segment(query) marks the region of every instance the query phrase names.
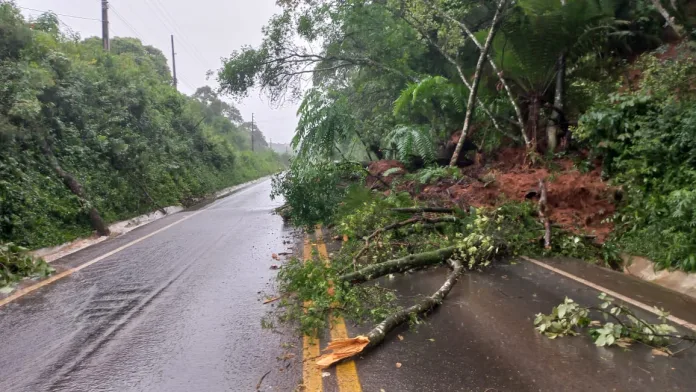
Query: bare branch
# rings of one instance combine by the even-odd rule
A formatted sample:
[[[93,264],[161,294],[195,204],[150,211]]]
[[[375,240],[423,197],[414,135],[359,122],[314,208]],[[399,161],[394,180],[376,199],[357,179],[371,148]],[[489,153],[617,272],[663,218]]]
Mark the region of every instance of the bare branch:
[[[523,139],[526,145],[530,146],[531,143],[524,129],[524,118],[521,109],[514,96],[506,80],[504,79],[503,74],[498,68],[495,62],[490,54],[487,54],[486,56],[493,71],[498,77],[501,84],[505,90],[512,105],[516,113],[517,121],[521,128]],[[430,0],[424,0],[428,5],[442,16],[454,23],[460,26],[460,27],[480,50],[483,50],[483,47],[471,30],[465,23],[456,19],[440,8]]]
[[[481,51],[477,64],[472,85],[468,101],[466,115],[461,135],[450,162],[450,166],[456,166],[465,140],[466,140],[475,108],[475,102],[485,60],[488,55],[494,37],[500,22],[503,9],[507,3],[507,0],[500,0],[494,14],[491,27],[485,44]]]

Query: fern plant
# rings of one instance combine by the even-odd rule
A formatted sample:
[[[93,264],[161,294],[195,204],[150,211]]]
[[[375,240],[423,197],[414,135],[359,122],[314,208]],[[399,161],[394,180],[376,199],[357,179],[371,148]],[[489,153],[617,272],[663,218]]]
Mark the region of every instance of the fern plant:
[[[459,112],[463,112],[466,106],[464,90],[464,86],[452,83],[447,79],[441,76],[428,76],[416,83],[409,83],[394,103],[394,115],[397,116],[404,114],[409,108],[422,110],[424,108],[428,109],[432,106],[433,100],[439,101],[440,109],[451,108]]]
[[[457,126],[466,111],[467,90],[463,85],[454,83],[441,76],[428,76],[418,82],[409,84],[401,93],[394,103],[393,113],[395,117],[410,121],[427,119],[433,129],[443,130],[450,130]]]
[[[565,52],[570,55],[570,61],[592,49],[588,48],[601,31],[611,30],[615,21],[613,17],[616,6],[612,0],[576,0],[564,3],[553,0],[522,0],[508,17],[501,28],[501,34],[495,38],[494,51],[497,57],[496,62],[500,64],[506,75],[528,94],[543,94],[552,83],[556,74],[558,56]]]
[[[292,141],[292,147],[298,152],[296,157],[306,160],[332,159],[338,145],[349,140],[354,135],[356,122],[349,110],[345,97],[335,98],[314,88],[307,93],[298,111],[299,120],[295,135]]]
[[[392,130],[385,138],[385,142],[387,146],[388,156],[392,159],[397,159],[403,162],[407,162],[416,156],[426,162],[434,162],[436,159],[436,149],[432,137],[424,127],[401,125]]]
[[[461,171],[456,167],[447,166],[447,167],[432,166],[419,170],[418,172],[408,175],[407,178],[414,180],[423,185],[430,184],[446,178],[458,180],[462,176]]]

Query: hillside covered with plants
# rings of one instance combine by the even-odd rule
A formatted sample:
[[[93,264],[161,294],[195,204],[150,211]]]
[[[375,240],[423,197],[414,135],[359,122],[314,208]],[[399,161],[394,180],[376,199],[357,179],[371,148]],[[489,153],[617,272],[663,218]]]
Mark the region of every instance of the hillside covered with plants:
[[[19,252],[18,247],[34,248],[55,245],[89,234],[94,230],[103,235],[108,234],[108,224],[174,204],[187,204],[218,190],[279,171],[282,167],[280,157],[269,149],[261,131],[255,127],[256,153],[251,152],[251,129],[234,106],[222,101],[214,90],[203,86],[191,97],[178,93],[173,86],[166,58],[161,51],[130,38],[113,38],[111,52],[104,52],[99,38],[84,39],[60,31],[57,17],[48,13],[33,20],[26,20],[13,3],[2,1],[0,5],[0,160],[0,243],[14,244],[0,247],[9,257],[2,262],[10,276],[18,270],[10,271],[9,255]]]
[[[286,198],[287,204],[280,212],[297,225],[310,228],[319,223],[332,227],[346,242],[329,267],[319,263],[291,263],[280,275],[281,287],[301,301],[289,301],[286,316],[299,320],[305,333],[320,333],[330,309],[352,320],[373,320],[380,323],[364,340],[349,343],[360,349],[380,343],[389,329],[438,305],[465,268],[479,269],[498,259],[513,255],[565,255],[620,268],[622,254],[649,256],[660,267],[696,271],[696,232],[693,185],[696,154],[694,35],[695,10],[690,2],[651,0],[488,0],[474,1],[422,0],[339,1],[278,0],[284,11],[269,21],[261,46],[242,48],[231,55],[217,75],[224,92],[241,98],[254,88],[261,88],[272,101],[300,100],[299,123],[293,143],[298,153],[289,170],[275,179],[275,194]],[[381,276],[432,265],[448,266],[452,272],[439,292],[411,308],[398,310],[368,282]],[[300,308],[304,300],[315,304],[310,310]],[[326,282],[335,282],[336,288],[326,291]]]

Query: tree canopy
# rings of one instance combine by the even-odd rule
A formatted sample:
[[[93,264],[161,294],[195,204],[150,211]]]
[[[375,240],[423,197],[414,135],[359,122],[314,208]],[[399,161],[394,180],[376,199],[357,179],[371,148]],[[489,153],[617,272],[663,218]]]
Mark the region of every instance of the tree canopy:
[[[207,194],[235,184],[275,172],[281,168],[279,156],[268,149],[260,129],[254,128],[256,153],[251,153],[251,129],[234,106],[223,101],[211,87],[203,86],[191,97],[181,94],[173,87],[167,60],[161,51],[132,38],[113,38],[111,52],[105,52],[98,38],[83,39],[60,31],[57,17],[49,13],[28,21],[11,2],[0,2],[0,9],[0,136],[0,241],[31,247],[55,245],[95,230],[106,231],[107,223],[178,203],[190,203]]]
[[[617,226],[616,237],[638,244],[640,239],[660,234],[674,245],[672,251],[659,252],[655,257],[666,265],[691,265],[693,246],[675,245],[691,234],[683,205],[690,205],[691,195],[681,180],[689,171],[636,158],[636,148],[651,150],[657,135],[638,130],[644,114],[632,112],[641,101],[661,90],[654,82],[655,75],[643,76],[638,60],[651,54],[661,57],[665,67],[674,67],[673,79],[684,85],[692,85],[685,58],[669,66],[674,46],[691,49],[694,14],[686,2],[622,0],[483,0],[463,1],[441,0],[281,0],[282,12],[268,21],[260,46],[242,48],[232,53],[218,73],[222,93],[239,98],[258,88],[273,101],[300,100],[299,123],[293,142],[299,154],[285,180],[277,189],[295,189],[295,185],[312,183],[308,176],[321,176],[321,162],[397,159],[410,167],[448,162],[453,166],[477,161],[485,153],[511,148],[524,148],[529,165],[542,164],[560,156],[574,156],[578,159],[602,159],[605,175],[618,185],[637,190],[630,198],[630,211],[618,214],[625,223]],[[682,88],[663,97],[671,104],[649,112],[661,117],[678,106],[682,112],[689,105]],[[683,124],[661,131],[670,145],[680,134]],[[619,97],[626,107],[620,113],[607,109]],[[675,149],[669,151],[682,160],[694,151]],[[639,196],[646,188],[661,190],[662,195]],[[651,176],[652,170],[665,174],[659,180]],[[646,82],[652,89],[638,86]],[[631,226],[631,233],[621,232]]]

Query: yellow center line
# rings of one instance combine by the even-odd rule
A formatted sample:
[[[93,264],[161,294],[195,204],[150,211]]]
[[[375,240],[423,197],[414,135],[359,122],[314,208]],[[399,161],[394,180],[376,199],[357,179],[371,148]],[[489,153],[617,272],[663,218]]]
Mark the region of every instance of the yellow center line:
[[[345,361],[336,365],[336,375],[338,388],[340,392],[362,392],[361,384],[359,378],[356,365],[354,361]],[[337,317],[332,317],[331,323],[331,336],[332,340],[341,339],[345,339],[349,337],[344,319],[339,316]],[[318,226],[315,233],[317,241],[317,246],[319,254],[325,260],[329,260],[328,252],[323,237],[322,229]]]
[[[306,392],[322,392],[323,389],[321,373],[315,362],[320,355],[320,347],[318,339],[313,339],[305,334],[303,337],[303,384]],[[312,256],[312,246],[307,235],[304,241],[303,256],[305,261],[311,260]],[[308,301],[304,303],[305,308],[311,307],[311,302]]]

